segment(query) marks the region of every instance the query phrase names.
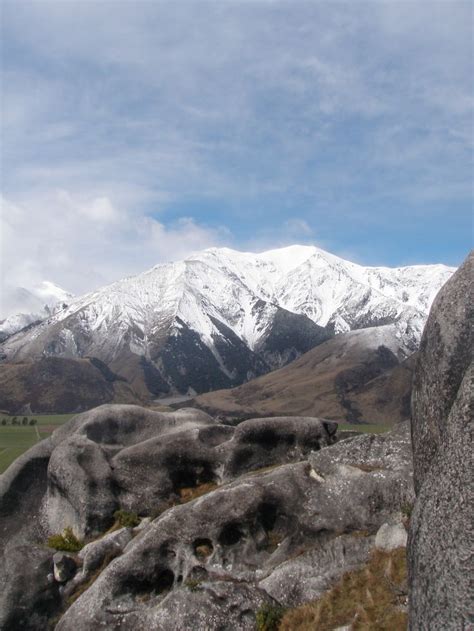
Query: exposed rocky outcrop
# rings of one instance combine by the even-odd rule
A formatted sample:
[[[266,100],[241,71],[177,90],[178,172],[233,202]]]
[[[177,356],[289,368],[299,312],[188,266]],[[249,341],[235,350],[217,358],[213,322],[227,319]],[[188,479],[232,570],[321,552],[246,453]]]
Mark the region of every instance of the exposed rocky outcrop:
[[[473,622],[474,603],[469,582],[473,574],[472,547],[473,393],[472,345],[474,256],[471,255],[440,292],[432,308],[423,336],[414,378],[412,432],[415,479],[417,498],[412,518],[409,542],[410,612],[410,630],[419,631],[438,629],[445,631],[467,629]]]
[[[1,477],[0,498],[3,553],[0,577],[0,629],[44,630],[56,618],[58,630],[159,628],[165,631],[178,628],[213,629],[254,629],[256,612],[263,605],[295,605],[322,593],[343,572],[365,561],[381,524],[392,521],[413,498],[409,433],[407,425],[386,436],[363,435],[336,442],[336,424],[309,417],[252,419],[236,427],[224,425],[200,411],[190,409],[164,414],[133,406],[104,406],[77,416],[55,432],[45,444],[29,451]],[[89,542],[80,552],[53,558],[54,552],[44,546],[46,538],[68,526]],[[126,528],[104,535],[118,507],[151,517],[135,528]],[[61,563],[68,568],[58,579]],[[28,519],[28,502],[34,519]]]

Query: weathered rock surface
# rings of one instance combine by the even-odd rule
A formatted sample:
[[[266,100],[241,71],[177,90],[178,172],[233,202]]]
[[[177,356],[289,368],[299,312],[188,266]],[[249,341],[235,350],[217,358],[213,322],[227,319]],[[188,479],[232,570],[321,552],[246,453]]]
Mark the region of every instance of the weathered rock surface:
[[[434,303],[423,336],[414,379],[412,432],[417,499],[412,517],[409,539],[410,629],[414,631],[430,631],[439,629],[445,631],[467,629],[473,624],[474,602],[469,582],[474,570],[472,553],[473,397],[473,381],[472,346],[474,256],[472,254],[441,291]]]
[[[412,495],[409,453],[402,453],[402,444],[409,450],[408,427],[395,436],[391,451],[390,437],[386,438],[386,452],[400,453],[401,463],[390,462],[386,469],[381,461],[376,469],[364,471],[360,446],[355,446],[351,456],[350,442],[332,446],[310,456],[311,464],[305,461],[243,476],[190,503],[170,509],[152,522],[143,536],[131,542],[123,555],[113,561],[90,588],[69,608],[58,625],[57,630],[101,628],[128,629],[144,626],[166,630],[176,628],[176,620],[203,619],[198,629],[253,628],[255,607],[235,599],[252,586],[254,597],[264,594],[271,601],[295,603],[310,595],[318,595],[333,580],[349,568],[365,560],[375,533],[382,524],[391,518]],[[223,617],[204,617],[201,608],[220,589],[223,581],[232,586],[232,599],[222,599],[223,612],[232,604],[235,622],[227,627]],[[364,451],[370,462],[380,455],[379,445],[370,441],[376,453],[371,455],[370,444]],[[200,592],[198,605],[196,596],[187,596]]]
[[[354,534],[337,536],[326,541],[321,536],[321,542],[312,549],[282,563],[267,577],[260,582],[260,586],[277,601],[284,606],[293,607],[318,598],[342,574],[366,562],[368,555],[374,544],[374,537],[363,532]]]
[[[111,525],[113,513],[120,507],[143,514],[150,514],[162,511],[179,498],[182,490],[232,479],[245,472],[262,467],[301,460],[313,450],[332,444],[337,425],[312,418],[277,418],[249,420],[237,428],[221,425],[202,411],[184,409],[171,414],[152,412],[131,406],[120,408],[120,423],[113,416],[118,410],[104,406],[91,415],[85,414],[73,419],[70,427],[61,428],[53,438],[55,445],[48,471],[48,488],[45,505],[48,524],[53,531],[60,531],[69,524],[82,536],[100,532]]]
[[[2,476],[0,501],[1,527],[6,536],[0,574],[0,628],[11,631],[21,627],[32,631],[47,628],[53,618],[61,618],[55,629],[68,630],[159,628],[164,631],[181,629],[254,629],[256,611],[264,604],[296,604],[317,596],[346,570],[365,561],[379,527],[399,514],[402,506],[413,499],[409,430],[406,424],[383,436],[359,435],[335,444],[337,424],[309,417],[284,417],[248,420],[237,427],[226,426],[198,410],[186,409],[164,414],[133,406],[104,406],[76,417],[56,431],[49,440],[29,451]],[[89,543],[73,558],[68,576],[57,571],[67,555],[54,556],[43,544],[48,536],[69,526]],[[151,516],[137,528],[126,528],[104,535],[118,507]],[[24,528],[12,528],[18,516],[24,521]],[[28,520],[28,503],[36,520]],[[27,566],[28,554],[38,561]]]
[[[399,522],[383,524],[378,531],[375,538],[375,548],[386,551],[391,551],[401,547],[406,547],[407,543],[407,532],[402,522]]]
[[[93,578],[94,573],[99,572],[113,559],[120,555],[134,536],[131,528],[121,528],[85,545],[77,555],[77,564],[81,567],[68,583],[63,592],[65,598],[70,596],[82,585]]]
[[[60,583],[64,583],[68,581],[73,577],[76,572],[77,567],[75,559],[70,555],[59,552],[53,555],[53,565],[54,563],[53,575],[55,580]]]
[[[12,542],[5,547],[0,560],[0,629],[7,631],[16,631],[20,629],[27,631],[37,631],[48,628],[48,621],[56,615],[61,605],[58,582],[50,582],[48,577],[53,571],[53,551],[41,546],[26,541],[22,543]]]

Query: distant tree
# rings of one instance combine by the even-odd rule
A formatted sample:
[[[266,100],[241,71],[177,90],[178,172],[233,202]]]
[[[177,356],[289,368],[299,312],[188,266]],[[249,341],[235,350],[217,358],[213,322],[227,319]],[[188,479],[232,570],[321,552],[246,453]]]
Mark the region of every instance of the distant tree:
[[[32,426],[37,424],[37,419],[33,418],[31,420],[30,418],[29,425]]]
[[[12,425],[16,425],[18,424],[18,420],[16,416],[12,418],[11,423]]]
[[[7,420],[6,418],[2,418],[1,424],[4,426],[7,424]]]
[[[22,419],[22,425],[27,425],[28,423],[28,419],[25,415]]]

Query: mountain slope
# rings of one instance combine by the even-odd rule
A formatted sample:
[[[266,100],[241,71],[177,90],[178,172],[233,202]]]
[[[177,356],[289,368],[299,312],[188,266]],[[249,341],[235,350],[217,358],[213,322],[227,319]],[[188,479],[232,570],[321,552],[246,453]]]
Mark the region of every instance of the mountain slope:
[[[453,270],[444,266],[418,266],[394,269],[361,267],[313,247],[292,246],[259,254],[237,252],[226,248],[205,250],[183,261],[157,266],[138,276],[124,279],[71,302],[68,307],[26,330],[10,337],[3,343],[0,351],[6,361],[24,361],[51,355],[70,358],[94,356],[128,379],[136,390],[157,396],[168,391],[199,392],[234,386],[281,366],[328,339],[331,334],[364,327],[395,323],[400,344],[415,351],[431,301]]]
[[[380,327],[360,330],[341,334],[313,349],[285,367],[253,380],[236,388],[212,392],[196,397],[191,404],[211,414],[230,419],[239,419],[260,416],[285,415],[312,415],[339,421],[390,423],[402,420],[409,416],[410,395],[414,355],[408,357],[400,347],[396,328],[393,324]]]
[[[69,359],[50,357],[35,362],[11,364],[0,364],[0,408],[14,414],[47,413],[71,413],[83,411],[105,402],[116,403],[138,403],[140,400],[126,381],[109,370],[106,365],[94,358],[82,359]]]

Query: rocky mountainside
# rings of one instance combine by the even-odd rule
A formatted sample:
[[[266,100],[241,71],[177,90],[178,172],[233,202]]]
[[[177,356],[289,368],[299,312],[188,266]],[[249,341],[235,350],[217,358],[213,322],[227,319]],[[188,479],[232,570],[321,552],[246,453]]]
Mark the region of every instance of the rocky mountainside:
[[[76,417],[21,457],[0,478],[0,627],[5,631],[37,631],[52,627],[58,631],[87,631],[100,628],[125,631],[130,629],[255,631],[258,616],[273,615],[284,607],[295,607],[320,596],[345,573],[365,563],[376,546],[390,550],[407,542],[401,513],[413,500],[411,450],[407,423],[386,435],[363,435],[337,442],[337,424],[310,417],[251,419],[234,428],[194,409],[162,414],[134,406],[103,406]],[[403,617],[397,592],[393,591],[395,616]],[[63,531],[65,536],[52,538],[49,544],[70,552],[56,552],[44,542]],[[386,559],[383,571],[390,577],[391,558]]]
[[[417,498],[412,518],[409,545],[410,609],[410,630],[429,629],[442,629],[447,631],[472,628],[474,605],[471,579],[474,574],[474,563],[472,553],[473,478],[474,462],[473,456],[474,420],[473,386],[474,380],[473,348],[474,296],[474,254],[472,253],[440,292],[433,306],[423,336],[415,373],[413,396],[412,434],[415,480]]]
[[[289,415],[309,415],[347,422],[392,423],[408,419],[410,415],[411,386],[415,353],[406,358],[409,350],[400,345],[400,336],[396,325],[385,325],[341,334],[309,351],[296,360],[285,366],[233,389],[220,390],[200,395],[192,400],[192,405],[229,422],[234,422],[254,416]]]
[[[95,356],[128,380],[138,393],[158,396],[169,391],[198,393],[237,385],[285,364],[337,333],[362,328],[394,323],[399,333],[401,344],[415,351],[432,299],[454,270],[441,265],[395,268],[367,268],[348,262],[315,247],[294,246],[259,254],[241,253],[226,248],[205,250],[183,261],[158,266],[138,276],[125,279],[73,301],[64,309],[27,329],[10,336],[1,344],[0,353],[5,361],[30,361],[46,356],[73,358]]]

